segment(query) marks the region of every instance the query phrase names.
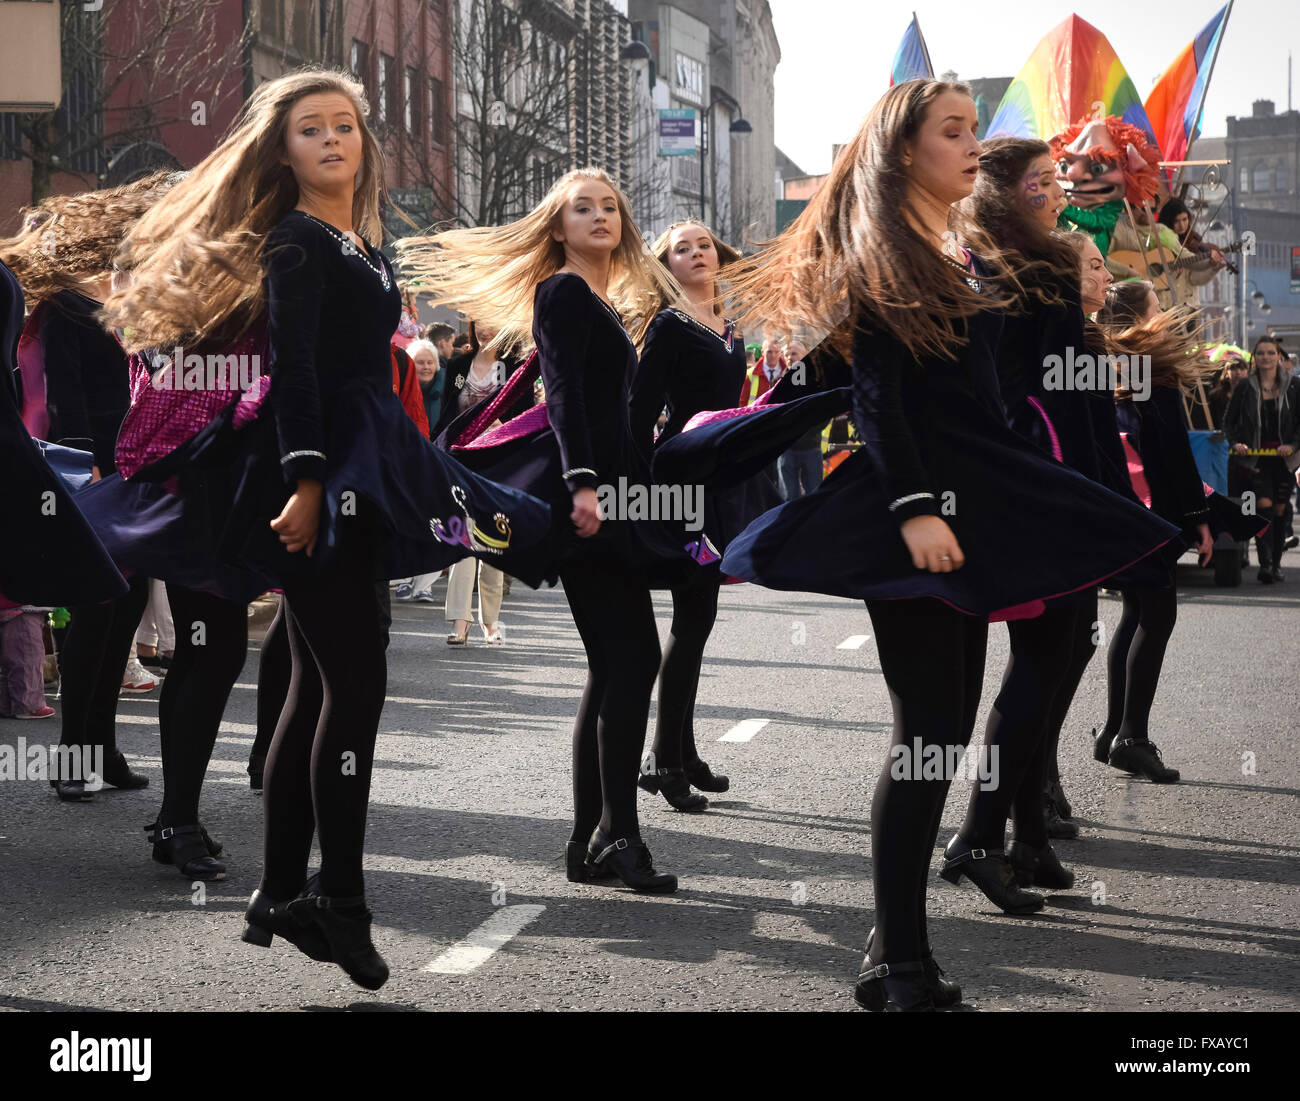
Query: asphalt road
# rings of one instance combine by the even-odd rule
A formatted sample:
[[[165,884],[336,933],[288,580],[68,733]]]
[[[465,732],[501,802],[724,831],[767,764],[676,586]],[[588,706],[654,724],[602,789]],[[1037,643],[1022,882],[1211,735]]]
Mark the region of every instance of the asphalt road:
[[[872,639],[840,648],[872,628],[864,608],[848,601],[735,586],[725,589],[699,692],[697,731],[703,756],[733,782],[704,815],[678,815],[659,798],[641,794],[642,830],[659,867],[681,876],[678,893],[661,898],[565,881],[561,856],[569,825],[569,737],[586,666],[561,593],[516,587],[503,609],[504,647],[447,648],[441,604],[397,604],[367,839],[366,872],[377,943],[394,971],[387,987],[372,995],[278,941],[267,951],[240,943],[241,913],[260,876],[261,797],[249,791],[244,769],[253,734],[257,643],[233,693],[205,789],[203,823],[226,844],[230,878],[198,892],[173,869],[151,863],[141,828],[159,804],[157,692],[120,700],[119,743],[153,782],[145,792],[105,791],[90,805],[61,805],[41,782],[0,782],[0,1009],[289,1009],[293,1008],[855,1010],[851,992],[871,917],[869,800],[890,731],[890,710]],[[965,990],[967,1010],[1297,1009],[1300,1005],[1300,821],[1297,817],[1300,689],[1294,646],[1300,608],[1300,554],[1290,552],[1286,585],[1216,589],[1208,572],[1182,567],[1180,615],[1153,714],[1152,735],[1184,782],[1159,788],[1093,762],[1087,731],[1104,715],[1104,661],[1090,665],[1062,740],[1064,780],[1084,836],[1056,846],[1079,883],[1032,919],[1002,916],[972,887],[953,888],[934,877],[928,898],[935,955]],[[980,732],[1007,654],[1005,629],[992,627]],[[0,721],[0,742],[57,740],[57,723]],[[938,845],[946,843],[963,811],[970,784],[955,781]],[[748,740],[719,740],[747,720],[764,721]],[[1119,601],[1103,597],[1102,618],[1115,627]],[[664,634],[671,609],[666,593],[655,600]]]

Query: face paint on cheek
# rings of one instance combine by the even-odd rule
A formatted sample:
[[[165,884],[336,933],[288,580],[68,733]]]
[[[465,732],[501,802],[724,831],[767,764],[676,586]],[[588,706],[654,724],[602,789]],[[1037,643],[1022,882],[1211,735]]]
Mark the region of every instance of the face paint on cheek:
[[[1035,211],[1043,209],[1048,200],[1048,196],[1042,191],[1037,172],[1027,177],[1024,182],[1024,188],[1029,206]]]

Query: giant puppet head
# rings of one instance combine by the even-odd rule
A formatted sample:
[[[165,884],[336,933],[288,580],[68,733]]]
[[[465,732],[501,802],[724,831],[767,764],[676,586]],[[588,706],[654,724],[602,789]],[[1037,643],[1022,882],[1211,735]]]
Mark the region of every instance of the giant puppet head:
[[[1065,192],[1070,205],[1082,210],[1089,210],[1127,197],[1131,203],[1140,204],[1153,198],[1158,188],[1158,153],[1139,128],[1114,117],[1081,121],[1050,140],[1051,153],[1057,165],[1057,178]]]

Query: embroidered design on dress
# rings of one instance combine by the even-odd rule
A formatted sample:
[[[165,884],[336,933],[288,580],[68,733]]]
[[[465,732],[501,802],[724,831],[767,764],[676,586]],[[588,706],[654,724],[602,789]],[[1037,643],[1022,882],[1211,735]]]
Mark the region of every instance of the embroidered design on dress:
[[[509,547],[511,538],[511,522],[503,512],[494,513],[493,520],[495,530],[502,538],[494,537],[482,528],[470,513],[466,505],[466,490],[459,483],[450,486],[450,492],[463,516],[450,515],[445,525],[440,518],[435,517],[430,520],[430,530],[438,541],[465,547],[477,553],[501,554]]]

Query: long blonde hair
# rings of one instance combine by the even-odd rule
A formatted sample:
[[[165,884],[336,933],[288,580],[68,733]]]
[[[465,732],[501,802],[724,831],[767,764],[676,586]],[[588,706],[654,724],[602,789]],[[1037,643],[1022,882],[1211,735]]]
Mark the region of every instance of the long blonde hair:
[[[973,291],[956,265],[947,261],[912,224],[903,145],[916,138],[933,102],[946,91],[970,95],[968,86],[945,81],[916,79],[893,86],[875,103],[854,139],[840,152],[826,182],[791,226],[737,266],[730,275],[731,291],[744,307],[738,324],[788,333],[801,326],[828,332],[834,348],[848,355],[853,326],[864,321],[893,335],[916,355],[933,354],[952,356],[964,341],[962,319],[1009,300],[992,293],[986,279],[983,295]],[[955,206],[949,212],[949,226],[976,247],[998,281],[1011,276],[998,250]]]
[[[585,179],[607,185],[615,196],[621,221],[621,238],[612,255],[608,296],[636,339],[655,315],[662,296],[677,302],[683,293],[669,272],[655,261],[633,219],[627,198],[603,170],[583,167],[569,172],[557,180],[540,203],[523,218],[500,227],[487,226],[451,229],[425,237],[404,238],[396,244],[400,265],[418,293],[428,296],[435,305],[452,308],[472,317],[489,318],[500,327],[493,348],[531,348],[534,293],[537,285],[559,271],[565,265],[565,246],[551,235],[559,227],[562,210],[573,184]]]
[[[268,232],[296,206],[300,192],[290,166],[281,163],[290,111],[306,95],[336,93],[347,97],[355,110],[362,141],[362,161],[355,183],[352,212],[354,230],[376,246],[383,242],[379,203],[384,188],[383,153],[365,121],[367,106],[363,87],[345,73],[313,67],[269,81],[255,90],[218,146],[136,224],[124,241],[116,262],[131,275],[130,284],[107,300],[103,313],[106,323],[127,329],[129,350],[187,342],[200,344],[232,342],[264,312],[262,256]]]
[[[22,229],[11,238],[0,240],[0,258],[14,273],[30,306],[62,290],[87,291],[91,282],[112,271],[114,256],[130,228],[184,175],[161,170],[128,184],[109,189],[49,197],[21,211]]]
[[[652,253],[660,264],[671,273],[669,246],[671,237],[674,232],[686,226],[699,226],[709,235],[719,262],[719,278],[725,268],[737,262],[741,257],[741,253],[720,240],[711,228],[702,221],[691,219],[671,223],[660,235],[651,248]],[[713,313],[720,316],[724,310],[720,282],[715,277]],[[661,296],[659,311],[675,304],[665,296]]]

